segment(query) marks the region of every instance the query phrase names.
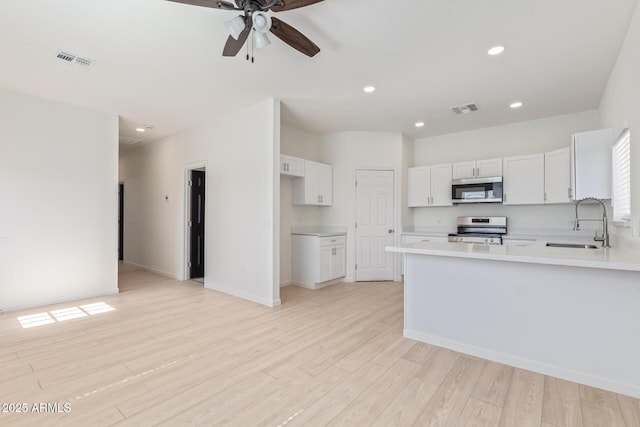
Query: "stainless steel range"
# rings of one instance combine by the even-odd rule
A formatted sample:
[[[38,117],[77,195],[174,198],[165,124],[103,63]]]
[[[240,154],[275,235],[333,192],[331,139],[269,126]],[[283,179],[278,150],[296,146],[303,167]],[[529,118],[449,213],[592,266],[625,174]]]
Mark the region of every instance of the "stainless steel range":
[[[507,233],[507,217],[457,217],[457,233],[449,234],[448,238],[449,242],[474,243],[502,245],[502,236]]]

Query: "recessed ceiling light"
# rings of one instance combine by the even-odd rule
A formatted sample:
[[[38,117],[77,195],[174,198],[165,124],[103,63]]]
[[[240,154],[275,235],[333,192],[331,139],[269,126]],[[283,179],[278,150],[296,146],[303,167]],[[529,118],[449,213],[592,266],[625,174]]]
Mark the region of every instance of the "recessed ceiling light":
[[[368,86],[364,87],[364,92],[369,93],[371,93],[375,91],[377,89],[373,86]]]
[[[425,123],[420,121],[415,123],[415,127],[421,128],[419,127],[424,127]]]
[[[491,48],[490,48],[487,53],[491,56],[495,56],[500,54],[504,52],[505,48],[505,46],[495,46]]]
[[[142,133],[143,133],[147,130],[145,128],[139,127],[135,129],[137,130],[135,131]]]
[[[510,104],[510,108],[515,109],[519,108],[523,106],[523,102],[518,101]]]

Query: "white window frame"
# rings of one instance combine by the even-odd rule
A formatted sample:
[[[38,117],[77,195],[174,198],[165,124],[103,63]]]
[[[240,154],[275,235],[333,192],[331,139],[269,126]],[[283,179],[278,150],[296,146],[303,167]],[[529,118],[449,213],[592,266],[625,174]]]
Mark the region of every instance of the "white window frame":
[[[611,201],[613,213],[612,212],[614,226],[629,227],[631,224],[631,211],[630,152],[630,132],[629,128],[625,128],[615,140],[612,145],[612,199]]]

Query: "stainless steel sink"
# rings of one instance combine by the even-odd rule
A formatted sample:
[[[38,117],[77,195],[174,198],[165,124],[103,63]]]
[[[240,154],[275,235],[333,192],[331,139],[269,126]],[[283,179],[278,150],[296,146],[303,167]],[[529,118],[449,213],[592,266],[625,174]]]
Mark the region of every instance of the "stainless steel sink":
[[[548,242],[545,246],[552,247],[573,248],[594,249],[598,248],[597,247],[597,246],[590,244],[567,243],[558,243]]]

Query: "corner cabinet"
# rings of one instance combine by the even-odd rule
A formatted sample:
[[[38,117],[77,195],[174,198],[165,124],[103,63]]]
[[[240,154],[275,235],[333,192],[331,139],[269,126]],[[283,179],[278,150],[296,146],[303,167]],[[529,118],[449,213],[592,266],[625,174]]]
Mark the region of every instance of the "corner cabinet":
[[[578,133],[572,135],[571,156],[571,186],[573,190],[573,200],[578,200],[587,197],[593,197],[601,199],[611,199],[612,153],[613,132],[611,128]]]
[[[415,167],[408,169],[408,207],[415,207],[452,206],[451,193],[452,163],[446,164]]]
[[[544,190],[545,186],[544,161],[544,153],[530,155],[509,157],[503,159],[503,171],[504,181],[503,204],[510,205],[544,204]]]
[[[346,239],[344,235],[322,237],[311,235],[292,235],[292,280],[296,283],[308,288],[315,289],[325,286],[346,275]]]
[[[326,164],[304,160],[304,176],[293,180],[292,187],[292,201],[294,205],[305,205],[328,206],[332,206],[332,166]]]
[[[292,176],[297,177],[304,177],[305,173],[305,168],[304,159],[299,158],[287,155],[280,155],[280,174]]]

